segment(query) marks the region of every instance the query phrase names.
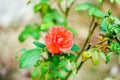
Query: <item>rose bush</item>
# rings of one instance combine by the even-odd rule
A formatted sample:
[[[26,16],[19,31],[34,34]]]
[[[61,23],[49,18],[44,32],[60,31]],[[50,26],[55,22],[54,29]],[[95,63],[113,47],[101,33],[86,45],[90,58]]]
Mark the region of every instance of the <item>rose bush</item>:
[[[69,80],[69,78],[73,75],[75,76],[76,74],[84,63],[89,60],[95,65],[97,65],[100,61],[100,59],[103,59],[105,63],[109,63],[111,56],[115,53],[120,54],[120,19],[112,15],[112,11],[110,8],[107,13],[101,10],[102,9],[101,7],[105,0],[98,0],[99,4],[97,6],[90,2],[85,2],[81,3],[81,2],[76,5],[75,10],[78,11],[87,10],[88,14],[92,17],[92,19],[90,23],[88,33],[89,33],[85,41],[81,41],[85,43],[83,43],[83,47],[80,49],[72,40],[73,36],[72,34],[76,35],[78,33],[72,28],[75,28],[75,25],[70,27],[68,27],[69,22],[69,18],[68,18],[71,8],[74,4],[77,1],[73,0],[70,1],[66,0],[59,0],[54,1],[56,4],[56,1],[59,9],[60,10],[52,8],[51,0],[40,0],[40,2],[34,5],[34,12],[40,14],[41,24],[27,25],[24,30],[20,33],[19,39],[22,43],[24,41],[30,36],[31,36],[36,40],[37,40],[42,36],[41,33],[46,32],[48,32],[45,37],[44,40],[45,40],[45,44],[38,41],[33,42],[36,47],[30,50],[26,49],[21,50],[22,52],[21,56],[19,60],[19,64],[20,68],[28,68],[32,66],[34,66],[34,68],[32,72],[31,73],[31,77],[35,80]],[[99,32],[98,39],[93,45],[91,41],[93,37],[92,36],[97,27],[101,30],[96,33],[98,34]],[[66,4],[65,11],[62,7],[62,3],[65,1]],[[119,0],[109,0],[111,3],[120,2]],[[71,53],[66,51],[71,50]],[[69,4],[71,5],[69,7],[68,3]],[[60,26],[55,26],[55,25],[59,25]],[[69,16],[72,17],[72,16],[73,15]],[[86,32],[83,33],[86,34]]]

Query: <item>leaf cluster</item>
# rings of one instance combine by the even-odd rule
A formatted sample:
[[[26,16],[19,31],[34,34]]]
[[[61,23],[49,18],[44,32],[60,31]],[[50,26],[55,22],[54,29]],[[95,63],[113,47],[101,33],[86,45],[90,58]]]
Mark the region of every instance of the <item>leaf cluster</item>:
[[[77,67],[75,62],[76,56],[74,54],[70,53],[64,53],[52,55],[51,52],[50,54],[46,48],[45,44],[35,41],[36,42],[32,42],[36,45],[36,48],[28,50],[23,50],[21,56],[19,60],[19,64],[20,68],[28,68],[32,66],[34,66],[34,69],[31,74],[31,77],[36,80],[40,79],[43,80],[50,80],[54,79],[61,80],[63,79],[64,80],[68,72],[72,70],[74,72],[75,72]],[[71,50],[74,51],[76,51],[80,49],[78,46],[74,44]]]

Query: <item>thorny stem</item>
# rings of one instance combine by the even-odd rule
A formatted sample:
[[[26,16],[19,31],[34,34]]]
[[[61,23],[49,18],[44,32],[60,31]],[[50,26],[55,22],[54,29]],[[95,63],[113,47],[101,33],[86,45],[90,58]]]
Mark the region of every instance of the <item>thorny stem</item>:
[[[66,9],[65,13],[61,6],[59,2],[57,3],[60,10],[62,14],[65,14],[66,19],[68,16],[68,14],[71,8],[75,2],[76,0],[72,2],[70,6],[68,8],[67,5],[67,0],[66,1],[65,3]]]
[[[91,37],[94,30],[94,26],[92,29],[93,24],[95,20],[95,18],[93,17],[91,22],[89,26],[89,31],[88,36],[84,44],[82,49],[78,55],[76,59],[76,61],[77,61],[82,52],[86,49],[85,48],[89,41]],[[96,28],[96,25],[95,26]]]
[[[81,62],[78,67],[77,72],[78,74],[79,69],[80,69],[84,62]]]
[[[69,7],[67,7],[67,0],[66,0],[66,4],[64,5],[66,5],[66,9],[65,14],[66,18],[67,18],[70,10],[76,1],[76,0],[73,1]]]
[[[66,77],[66,79],[64,80],[68,80],[68,79],[72,72],[72,70],[71,70]],[[80,69],[83,63],[82,61],[78,67],[77,71],[78,73],[78,69]]]
[[[81,54],[85,49],[86,48],[87,50],[90,46],[89,44],[87,49],[86,47],[87,45],[88,44],[93,33],[98,24],[97,23],[97,22],[94,23],[95,19],[94,16],[89,26],[90,30],[89,28],[89,33],[87,38],[81,51],[77,56],[76,60],[77,62]],[[77,72],[78,72],[81,67],[82,66],[84,62],[82,62],[78,65]],[[70,71],[66,77],[66,79],[64,80],[68,80],[69,76],[71,75],[72,71]],[[94,27],[93,25],[94,24]],[[92,28],[92,26],[93,26],[93,27]]]
[[[78,55],[76,59],[76,62],[78,60],[81,54],[85,49],[90,40],[91,37],[97,25],[98,24],[93,22],[95,21],[95,18],[93,17],[91,22],[89,26],[90,29],[89,30],[88,36],[84,44],[82,49]],[[74,4],[76,0],[72,2],[70,6],[68,8],[67,5],[67,0],[66,0],[66,4],[65,2],[66,7],[66,11],[64,12],[59,2],[58,1],[58,6],[60,10],[63,14],[65,14],[66,19],[67,18],[69,14],[69,12],[71,8]],[[82,62],[78,65],[77,72],[78,72],[81,67],[82,66],[84,62]],[[65,80],[69,80],[68,79],[72,72],[72,70],[71,70],[66,77]],[[88,47],[90,47],[89,44]],[[94,27],[93,25],[94,24]],[[92,26],[93,26],[93,27],[92,28]],[[88,49],[88,48],[87,47],[87,49]]]
[[[59,2],[57,3],[60,10],[63,15],[64,13],[64,11],[61,6]]]
[[[91,37],[94,31],[98,24],[97,23],[96,21],[91,31],[90,32],[88,37],[86,41],[87,41],[88,44],[89,42]],[[77,70],[79,70],[81,67],[83,63],[82,61],[79,65]],[[82,52],[79,54],[78,58],[80,56],[83,51]],[[84,49],[83,50],[86,48],[84,46]],[[86,50],[88,49],[87,47]],[[86,43],[86,45],[87,45],[87,44]],[[88,46],[89,48],[89,45]]]

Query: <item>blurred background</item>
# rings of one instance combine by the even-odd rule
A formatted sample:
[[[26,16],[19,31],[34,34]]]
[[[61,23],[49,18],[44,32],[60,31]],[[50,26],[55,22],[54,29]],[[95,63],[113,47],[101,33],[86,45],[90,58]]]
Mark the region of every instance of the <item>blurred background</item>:
[[[31,43],[35,40],[31,37],[30,37],[24,42],[23,43],[19,42],[18,37],[22,30],[24,29],[25,25],[35,23],[40,23],[41,21],[39,14],[35,14],[33,10],[33,5],[39,1],[40,0],[34,0],[31,4],[27,5],[28,1],[29,0],[0,0],[0,80],[31,80],[30,77],[30,70],[32,69],[19,69],[18,63],[18,59],[16,59],[16,55],[20,53],[20,49],[22,48],[26,48],[29,49],[34,47],[35,46]],[[86,62],[79,71],[80,72],[76,75],[74,80],[120,80],[120,57],[116,55],[115,55],[111,57],[111,61],[107,64],[103,63],[105,62],[101,60],[100,64],[96,66],[92,65],[93,64],[89,61]],[[69,13],[68,18],[68,25],[73,28],[77,31],[77,35],[74,36],[74,42],[80,46],[81,48],[87,36],[90,22],[92,19],[93,18],[89,16],[86,11],[84,11],[76,12],[74,8],[75,8],[75,5],[81,2],[87,1],[92,2],[92,3],[97,5],[98,4],[97,0],[76,0],[75,4],[74,4]],[[102,9],[105,13],[106,12],[111,8],[113,9],[113,15],[118,17],[119,19],[120,17],[120,4],[116,4],[116,3],[111,4],[108,0],[105,0],[104,4],[101,7],[101,11]],[[100,30],[99,29],[98,27],[93,34],[91,42],[94,43],[97,41],[97,37],[99,33],[96,33]],[[52,6],[58,8],[57,5],[56,0],[52,0]]]

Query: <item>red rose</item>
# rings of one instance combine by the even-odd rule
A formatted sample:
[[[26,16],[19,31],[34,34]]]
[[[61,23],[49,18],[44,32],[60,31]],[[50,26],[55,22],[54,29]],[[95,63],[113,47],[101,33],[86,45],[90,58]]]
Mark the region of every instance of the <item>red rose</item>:
[[[45,40],[46,46],[50,53],[55,54],[62,53],[60,52],[66,51],[71,49],[73,44],[72,38],[73,36],[71,32],[67,30],[66,31],[63,27],[59,26],[57,27],[52,27],[49,31],[45,38]]]

